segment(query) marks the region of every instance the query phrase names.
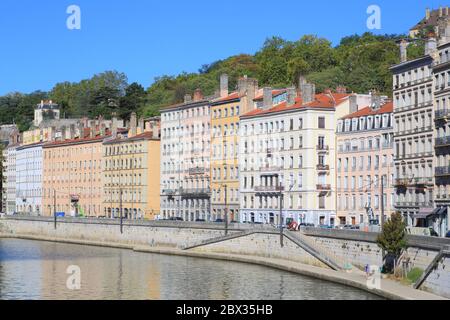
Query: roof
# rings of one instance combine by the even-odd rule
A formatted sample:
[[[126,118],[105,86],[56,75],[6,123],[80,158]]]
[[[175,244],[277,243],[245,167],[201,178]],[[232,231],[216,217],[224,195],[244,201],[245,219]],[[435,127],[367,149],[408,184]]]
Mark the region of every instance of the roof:
[[[150,132],[145,132],[141,134],[132,137],[122,138],[118,138],[105,141],[104,140],[104,144],[110,144],[119,143],[136,141],[141,140],[151,140],[160,141],[160,138],[154,138],[153,136],[153,132],[149,131]]]
[[[315,94],[315,100],[307,104],[303,104],[301,96],[295,99],[295,104],[291,106],[287,106],[287,102],[285,101],[277,105],[272,108],[267,110],[261,109],[256,109],[249,112],[243,115],[242,117],[252,117],[262,115],[287,111],[299,109],[327,109],[334,108],[338,106],[348,98],[351,94],[329,93]]]
[[[288,90],[284,89],[275,89],[273,90],[272,91],[272,97],[275,97],[286,92]],[[258,101],[263,100],[264,96],[263,90],[259,90],[262,92],[258,94],[254,99],[254,101]]]
[[[62,146],[67,145],[77,144],[90,143],[99,142],[112,135],[110,134],[106,134],[108,135],[101,136],[91,137],[80,139],[69,139],[62,141],[57,141],[48,143],[43,146],[45,148],[50,148]]]
[[[240,93],[237,92],[233,92],[228,95],[229,96],[223,97],[221,97],[212,101],[211,105],[217,105],[227,103],[236,100],[238,100],[244,96],[238,94]]]
[[[342,118],[343,120],[348,119],[358,118],[366,116],[377,115],[379,115],[389,113],[393,113],[393,102],[389,102],[385,104],[378,110],[374,110],[369,106],[368,106],[356,112],[346,116]]]

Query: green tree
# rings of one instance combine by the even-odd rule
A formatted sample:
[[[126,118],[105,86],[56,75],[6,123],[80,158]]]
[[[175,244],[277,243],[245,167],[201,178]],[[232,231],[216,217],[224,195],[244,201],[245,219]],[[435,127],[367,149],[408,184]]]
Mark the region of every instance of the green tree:
[[[132,112],[141,113],[146,100],[146,93],[144,87],[139,84],[135,82],[128,86],[125,90],[125,95],[120,98],[119,109],[119,116],[123,119],[129,119]]]
[[[392,214],[389,220],[383,224],[383,228],[381,234],[377,238],[377,243],[379,247],[386,251],[388,255],[394,259],[394,268],[395,268],[397,259],[398,259],[403,249],[407,248],[406,229],[406,224],[400,212],[395,212],[397,213]],[[392,268],[388,267],[388,271],[392,271]]]

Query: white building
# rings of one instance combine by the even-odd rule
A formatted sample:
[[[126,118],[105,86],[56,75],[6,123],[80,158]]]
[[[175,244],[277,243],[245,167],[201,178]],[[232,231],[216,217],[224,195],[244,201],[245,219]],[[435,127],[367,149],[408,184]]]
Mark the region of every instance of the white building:
[[[43,172],[42,143],[29,145],[18,147],[16,153],[16,212],[25,213],[33,215],[40,215],[43,213],[42,208],[42,178]]]
[[[5,169],[5,178],[6,188],[5,186],[6,194],[6,215],[12,215],[16,210],[16,156],[18,144],[12,144],[7,147],[4,151],[6,165],[4,169]]]
[[[287,101],[274,105],[269,88],[265,88],[264,102],[255,110],[241,116],[241,138],[239,158],[241,222],[256,222],[278,224],[280,211],[280,193],[284,199],[282,213],[284,219],[291,218],[300,223],[311,223],[317,225],[334,225],[336,220],[335,203],[336,199],[334,187],[335,183],[335,111],[340,108],[350,109],[349,95],[329,93],[315,95],[314,85],[304,83],[301,90],[303,99],[298,98],[295,87],[287,90]]]
[[[198,219],[211,220],[210,211],[211,206],[210,199],[210,143],[211,139],[210,128],[211,117],[210,112],[210,104],[208,98],[204,98],[200,90],[196,90],[193,97],[186,95],[184,103],[161,109],[161,195],[160,200],[162,219],[178,217],[186,221],[194,221]]]

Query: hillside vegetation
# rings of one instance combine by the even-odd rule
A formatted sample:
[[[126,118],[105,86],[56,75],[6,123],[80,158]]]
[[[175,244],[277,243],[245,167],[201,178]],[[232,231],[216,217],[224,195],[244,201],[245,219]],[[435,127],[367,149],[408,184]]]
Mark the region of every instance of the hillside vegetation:
[[[50,92],[37,91],[29,94],[15,92],[0,97],[0,124],[17,123],[22,131],[28,129],[33,116],[33,107],[43,99],[51,99],[61,105],[63,117],[79,117],[83,116],[96,117],[101,114],[107,118],[115,111],[120,117],[127,118],[134,111],[143,116],[158,115],[160,107],[183,101],[184,94],[191,93],[199,87],[205,95],[213,95],[218,88],[220,74],[227,73],[230,77],[230,90],[235,89],[238,78],[244,75],[257,78],[260,86],[282,87],[296,84],[299,75],[305,75],[308,80],[316,84],[317,91],[344,86],[350,91],[362,93],[375,89],[384,94],[390,95],[392,88],[392,78],[389,67],[399,62],[399,50],[396,42],[405,35],[375,35],[367,33],[362,35],[354,35],[343,38],[337,46],[333,46],[329,40],[312,35],[306,35],[297,41],[290,41],[277,37],[267,39],[260,50],[253,55],[241,54],[208,64],[203,65],[196,73],[182,73],[178,75],[165,75],[155,78],[153,84],[147,89],[137,83],[129,84],[126,74],[115,71],[107,71],[76,83],[65,82],[56,84]],[[423,54],[423,44],[417,43],[408,48],[409,57],[414,58]]]

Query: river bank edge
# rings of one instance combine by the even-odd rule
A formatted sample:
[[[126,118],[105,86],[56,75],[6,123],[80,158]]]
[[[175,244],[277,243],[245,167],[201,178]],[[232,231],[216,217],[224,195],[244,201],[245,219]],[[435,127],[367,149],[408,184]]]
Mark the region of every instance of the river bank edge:
[[[157,247],[127,244],[115,242],[109,243],[95,241],[75,239],[67,239],[41,236],[0,234],[0,238],[9,239],[18,239],[82,245],[131,250],[137,252],[198,258],[237,262],[263,266],[293,273],[317,279],[331,282],[355,288],[378,296],[390,300],[447,300],[446,298],[430,293],[412,288],[387,279],[382,279],[380,288],[368,288],[366,278],[350,273],[340,272],[286,260],[254,256],[246,256],[233,254],[215,253],[210,253],[202,251],[184,250],[172,247]]]

